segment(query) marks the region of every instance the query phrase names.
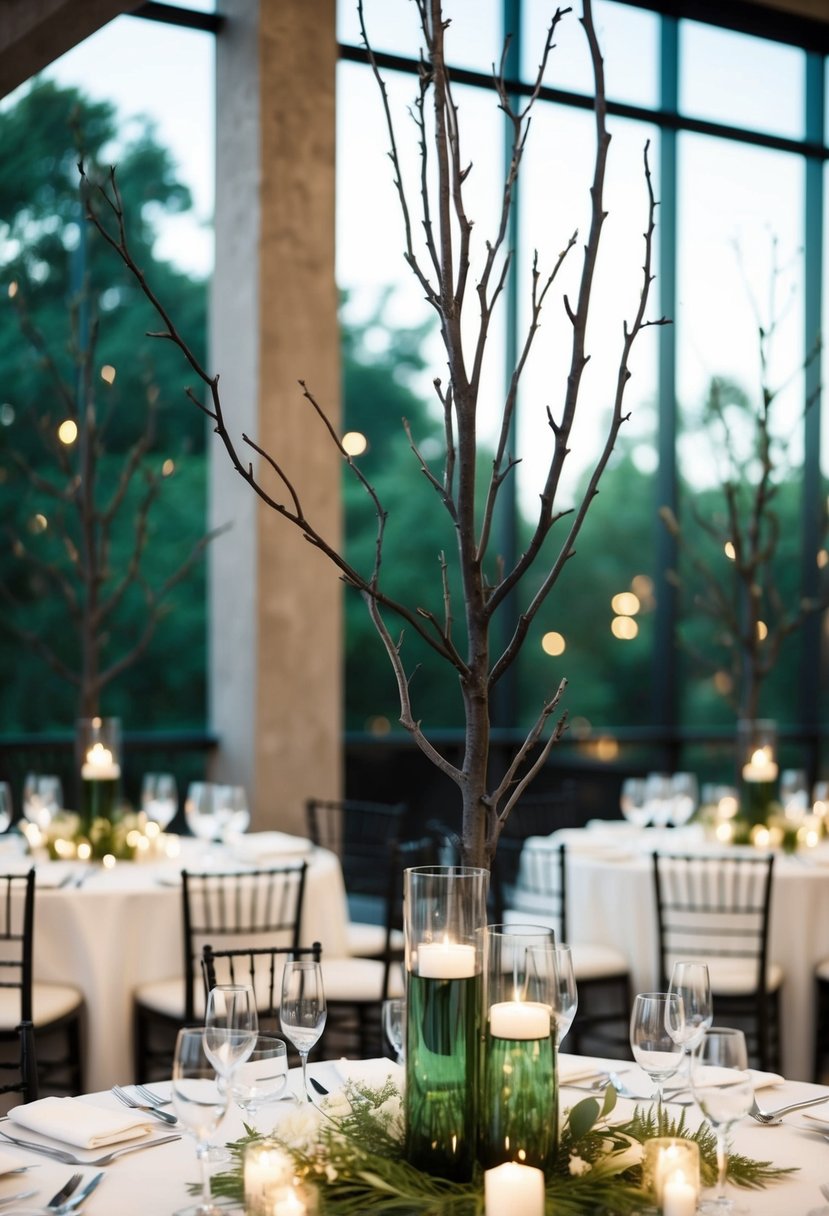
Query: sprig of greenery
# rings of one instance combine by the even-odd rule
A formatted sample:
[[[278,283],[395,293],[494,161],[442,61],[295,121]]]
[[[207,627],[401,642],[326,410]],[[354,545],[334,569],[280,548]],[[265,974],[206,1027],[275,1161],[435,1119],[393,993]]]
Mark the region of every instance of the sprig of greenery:
[[[401,1097],[391,1081],[381,1089],[352,1085],[345,1088],[345,1104],[320,1107],[318,1133],[314,1143],[297,1146],[275,1131],[273,1136],[291,1156],[297,1176],[319,1188],[322,1212],[338,1216],[369,1216],[373,1213],[403,1216],[482,1216],[484,1210],[483,1173],[479,1169],[471,1182],[463,1184],[425,1174],[405,1161],[403,1141],[395,1136],[388,1108]],[[678,1118],[638,1106],[627,1122],[609,1123],[618,1096],[610,1085],[601,1100],[589,1096],[571,1107],[562,1126],[556,1159],[547,1175],[546,1210],[559,1216],[578,1216],[588,1211],[597,1216],[631,1216],[643,1207],[641,1150],[644,1142],[657,1136],[677,1136],[695,1141],[699,1147],[703,1185],[711,1185],[716,1179],[716,1138],[706,1124],[693,1132],[686,1126],[684,1110]],[[213,1176],[213,1193],[242,1203],[244,1196],[244,1154],[247,1146],[266,1138],[246,1125],[244,1137],[228,1146],[234,1161],[231,1170]],[[737,1186],[760,1189],[795,1171],[736,1154],[729,1155],[728,1179]]]

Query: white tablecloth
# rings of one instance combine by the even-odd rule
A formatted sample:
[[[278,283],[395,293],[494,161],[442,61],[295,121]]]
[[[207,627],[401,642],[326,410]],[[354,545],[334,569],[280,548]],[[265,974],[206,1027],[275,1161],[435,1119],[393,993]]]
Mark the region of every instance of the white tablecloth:
[[[706,844],[693,828],[674,830],[647,829],[629,830],[624,824],[576,830],[568,829],[544,838],[532,838],[531,847],[568,844],[568,935],[573,943],[593,941],[622,950],[629,958],[634,991],[651,991],[657,983],[657,938],[651,855],[655,850],[722,851],[722,846]],[[829,848],[825,845],[795,857],[780,853],[775,860],[771,913],[770,960],[783,968],[785,976],[781,1002],[783,1071],[789,1078],[811,1079],[814,1026],[814,963],[829,956]]]
[[[734,1191],[754,1216],[803,1216],[824,1204],[818,1185],[827,1181],[827,1148],[825,1140],[807,1129],[809,1124],[802,1114],[791,1114],[779,1126],[763,1127],[748,1118],[735,1128],[734,1150],[783,1166],[799,1167],[790,1179],[759,1191]],[[185,1135],[180,1141],[127,1156],[107,1167],[103,1181],[83,1207],[89,1216],[162,1216],[193,1202],[187,1183],[198,1183],[200,1175],[192,1139]],[[12,1175],[0,1176],[0,1199],[25,1188],[29,1179],[43,1199],[48,1198],[66,1178],[71,1168],[10,1146],[2,1152],[14,1155],[22,1165],[37,1165],[37,1169],[24,1176]],[[761,1091],[761,1098],[771,1106],[828,1091],[801,1083],[788,1082],[772,1090]],[[238,1110],[231,1110],[212,1139],[214,1143],[229,1142],[243,1134]],[[561,1089],[561,1108],[566,1108],[586,1095],[573,1087]],[[108,1094],[94,1094],[87,1100],[117,1108],[117,1102]],[[620,1098],[617,1109],[620,1119],[630,1116],[635,1104]],[[693,1106],[685,1111],[689,1126],[697,1126],[700,1114]],[[311,1063],[310,1072],[318,1071],[330,1085],[330,1068]],[[90,1168],[82,1171],[87,1178],[94,1171]],[[605,1063],[618,1068],[618,1060]],[[295,1109],[284,1103],[285,1110]]]
[[[118,863],[111,871],[96,865],[57,862],[40,865],[35,918],[35,979],[74,984],[84,992],[89,1015],[85,1066],[87,1086],[94,1091],[132,1080],[132,994],[137,985],[182,973],[181,885],[177,877],[184,864],[196,872],[203,847],[193,839],[182,839],[182,853],[177,862]],[[314,848],[307,853],[308,862],[300,943],[322,942],[323,960],[347,955],[348,906],[339,860],[332,852]],[[282,860],[270,855],[266,864],[286,864],[298,858],[286,855]],[[218,851],[215,860],[216,870],[233,861]],[[51,884],[63,876],[71,876],[67,885],[56,887]],[[0,868],[12,868],[7,854],[0,856]],[[84,879],[80,887],[74,885],[77,876]],[[16,869],[28,863],[16,860]]]

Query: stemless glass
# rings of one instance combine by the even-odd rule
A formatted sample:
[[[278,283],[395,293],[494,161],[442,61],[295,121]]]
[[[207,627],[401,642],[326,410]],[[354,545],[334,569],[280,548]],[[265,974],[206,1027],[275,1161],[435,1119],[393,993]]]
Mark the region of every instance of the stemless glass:
[[[166,828],[175,816],[178,809],[178,796],[175,778],[171,773],[147,773],[143,777],[141,799],[142,809],[150,821],[157,823],[162,830]]]
[[[730,1128],[749,1112],[753,1099],[753,1086],[748,1064],[746,1044],[743,1031],[737,1029],[716,1027],[708,1029],[693,1052],[691,1060],[691,1087],[696,1100],[715,1132],[717,1143],[718,1180],[716,1199],[701,1202],[700,1211],[705,1213],[728,1214],[747,1210],[734,1204],[725,1194],[729,1146],[728,1135]]]
[[[281,1030],[300,1054],[303,1088],[308,1103],[312,1101],[307,1085],[307,1062],[310,1051],[322,1035],[327,1015],[327,1009],[320,964],[310,959],[293,959],[286,963],[283,976],[280,1010]]]
[[[635,997],[630,1024],[630,1042],[634,1059],[652,1080],[656,1088],[658,1119],[662,1116],[664,1082],[678,1071],[684,1059],[684,1047],[680,1040],[685,1018],[682,997],[675,993],[641,993]]]
[[[668,991],[680,995],[683,1001],[685,1018],[683,1026],[674,1030],[686,1053],[690,1053],[702,1039],[705,1032],[713,1023],[713,1008],[709,972],[707,964],[696,961],[679,961],[674,964]]]
[[[258,1034],[258,1015],[253,991],[250,985],[225,984],[216,986],[208,993],[204,1029],[205,1053],[224,1083],[229,1082],[236,1068],[250,1056],[255,1047]]]
[[[405,1045],[406,1001],[401,998],[388,998],[383,1001],[383,1029],[389,1044],[395,1053],[396,1062],[402,1065],[405,1061]]]
[[[179,1030],[175,1047],[172,1075],[172,1100],[174,1109],[182,1127],[195,1138],[197,1155],[202,1170],[202,1197],[200,1202],[176,1213],[176,1216],[221,1216],[227,1209],[212,1202],[209,1163],[210,1139],[224,1116],[228,1105],[228,1094],[220,1085],[215,1069],[206,1055],[203,1030],[199,1028]]]
[[[234,1069],[230,1081],[231,1092],[234,1100],[248,1118],[252,1126],[256,1127],[256,1117],[263,1107],[280,1100],[286,1087],[288,1078],[287,1049],[283,1040],[269,1035],[259,1035],[249,1056]]]

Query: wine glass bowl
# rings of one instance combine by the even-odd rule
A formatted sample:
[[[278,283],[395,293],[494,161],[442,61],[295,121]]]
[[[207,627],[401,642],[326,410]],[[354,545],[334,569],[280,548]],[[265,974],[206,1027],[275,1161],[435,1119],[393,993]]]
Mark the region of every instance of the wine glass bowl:
[[[221,1122],[227,1110],[229,1097],[226,1091],[219,1083],[219,1078],[206,1052],[203,1029],[199,1028],[186,1028],[178,1032],[173,1060],[171,1097],[174,1110],[183,1129],[193,1136],[196,1142],[196,1152],[202,1169],[202,1198],[195,1205],[179,1211],[175,1216],[221,1216],[227,1209],[212,1202],[209,1162],[210,1138]]]
[[[678,1071],[684,1059],[684,1048],[681,1040],[684,1029],[685,1015],[682,997],[675,993],[638,993],[634,1000],[630,1024],[630,1042],[634,1059],[655,1085],[658,1117],[662,1115],[664,1082]]]
[[[692,1053],[690,1079],[695,1100],[714,1129],[716,1137],[718,1174],[716,1198],[702,1203],[699,1211],[725,1216],[736,1211],[741,1211],[725,1193],[728,1159],[728,1134],[732,1126],[749,1113],[754,1098],[752,1078],[748,1066],[748,1058],[744,1033],[739,1029],[714,1027],[708,1029]]]
[[[162,831],[170,824],[178,811],[178,796],[175,778],[171,773],[148,773],[143,776],[141,796],[142,809],[148,820],[157,824]]]
[[[205,1053],[222,1080],[228,1082],[239,1065],[249,1058],[255,1047],[258,1035],[258,1017],[253,989],[248,985],[216,985],[208,994],[204,1028]]]
[[[320,963],[309,959],[291,959],[286,963],[283,974],[280,1010],[280,1021],[282,1032],[296,1049],[300,1056],[303,1088],[307,1101],[312,1102],[307,1083],[307,1062],[310,1051],[322,1035],[327,1015],[327,1008]]]
[[[49,827],[52,820],[62,808],[63,802],[62,785],[59,777],[48,774],[29,773],[25,776],[23,791],[23,815],[31,823],[43,830]]]
[[[406,1013],[406,1005],[405,1000],[398,998],[388,998],[383,1001],[382,1011],[384,1035],[395,1054],[396,1062],[400,1064],[405,1063]]]
[[[280,1100],[287,1085],[288,1077],[287,1049],[284,1041],[271,1035],[258,1035],[252,1051],[233,1071],[230,1081],[231,1094],[236,1103],[255,1126],[256,1116],[266,1105]]]
[[[676,993],[682,997],[685,1017],[682,1028],[676,1030],[685,1051],[690,1053],[701,1040],[713,1021],[713,1009],[709,970],[706,963],[699,961],[679,961],[674,963],[668,991]]]
[[[620,795],[620,808],[625,821],[636,827],[643,828],[647,826],[650,821],[650,808],[647,801],[646,792],[646,783],[644,778],[632,777],[625,779],[622,783]]]

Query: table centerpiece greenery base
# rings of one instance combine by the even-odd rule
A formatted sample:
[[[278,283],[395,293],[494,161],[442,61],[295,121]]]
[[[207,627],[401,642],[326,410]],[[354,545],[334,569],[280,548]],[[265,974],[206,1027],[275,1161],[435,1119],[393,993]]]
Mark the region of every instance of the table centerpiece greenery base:
[[[478,1168],[470,1182],[453,1182],[416,1169],[405,1158],[401,1094],[391,1077],[381,1089],[350,1082],[340,1094],[328,1096],[319,1106],[303,1104],[284,1116],[269,1138],[247,1127],[245,1136],[229,1146],[233,1167],[212,1177],[213,1194],[244,1204],[244,1154],[249,1145],[268,1138],[283,1146],[292,1161],[297,1182],[317,1188],[321,1213],[349,1216],[376,1213],[416,1216],[481,1216],[484,1211],[483,1171]],[[699,1147],[703,1186],[716,1181],[716,1141],[706,1124],[693,1133],[685,1125],[684,1111],[677,1120],[637,1107],[631,1119],[617,1123],[609,1122],[618,1096],[610,1085],[601,1099],[586,1097],[564,1113],[554,1165],[547,1171],[546,1207],[557,1216],[576,1216],[590,1211],[594,1216],[632,1216],[651,1200],[642,1188],[643,1142],[659,1135],[693,1139]],[[739,1187],[759,1189],[788,1176],[794,1171],[732,1153],[728,1163],[728,1180]]]

